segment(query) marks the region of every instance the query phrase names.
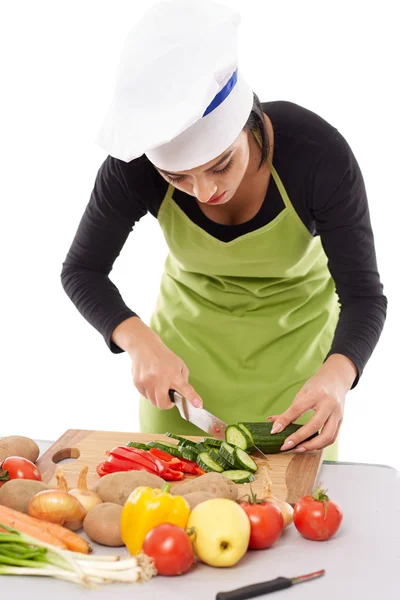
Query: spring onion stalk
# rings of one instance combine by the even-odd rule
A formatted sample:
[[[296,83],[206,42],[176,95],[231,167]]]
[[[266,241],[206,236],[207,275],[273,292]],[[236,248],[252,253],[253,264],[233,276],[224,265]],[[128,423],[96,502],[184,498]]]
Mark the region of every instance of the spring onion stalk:
[[[116,582],[123,582],[130,583],[146,581],[157,574],[153,561],[144,554],[124,559],[117,556],[89,556],[57,548],[14,530],[0,523],[0,528],[7,533],[0,533],[0,575],[21,575],[44,576],[52,577],[69,581],[88,587],[96,587],[101,584]]]

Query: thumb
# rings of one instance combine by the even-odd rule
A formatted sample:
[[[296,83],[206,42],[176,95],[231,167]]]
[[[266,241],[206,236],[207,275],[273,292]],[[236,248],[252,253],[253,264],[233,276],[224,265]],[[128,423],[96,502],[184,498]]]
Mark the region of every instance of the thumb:
[[[187,400],[192,405],[197,408],[203,408],[203,404],[202,400],[193,387],[188,383],[184,383],[179,386],[178,390]]]

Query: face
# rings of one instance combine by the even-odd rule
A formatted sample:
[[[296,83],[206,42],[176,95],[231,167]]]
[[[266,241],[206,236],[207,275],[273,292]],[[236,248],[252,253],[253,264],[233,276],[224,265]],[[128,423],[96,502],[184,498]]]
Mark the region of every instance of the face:
[[[233,144],[220,155],[211,161],[199,167],[178,173],[168,172],[158,169],[161,176],[178,189],[192,196],[196,197],[199,202],[211,205],[221,205],[227,203],[232,198],[243,179],[249,165],[250,151],[247,131],[243,130]]]

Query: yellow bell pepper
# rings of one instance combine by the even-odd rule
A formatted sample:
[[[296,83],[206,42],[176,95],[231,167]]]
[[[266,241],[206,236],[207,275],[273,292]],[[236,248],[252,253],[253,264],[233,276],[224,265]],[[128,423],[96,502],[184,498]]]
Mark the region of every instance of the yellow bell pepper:
[[[142,486],[135,489],[128,498],[125,504],[121,515],[120,528],[122,540],[127,547],[132,556],[142,551],[144,541],[147,533],[157,526],[164,523],[171,523],[183,528],[186,527],[190,514],[190,507],[186,500],[180,496],[174,496],[169,493],[170,488],[170,484],[166,483],[161,490]]]

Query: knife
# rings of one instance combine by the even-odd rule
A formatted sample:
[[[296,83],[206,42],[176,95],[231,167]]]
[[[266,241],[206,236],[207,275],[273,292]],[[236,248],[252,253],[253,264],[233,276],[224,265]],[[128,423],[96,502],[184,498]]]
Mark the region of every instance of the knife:
[[[325,574],[325,570],[321,570],[316,572],[309,574],[293,578],[278,577],[276,579],[243,587],[227,592],[219,592],[216,596],[216,600],[244,600],[276,591],[291,587],[293,585],[318,578]]]
[[[217,439],[225,441],[225,433],[228,426],[225,422],[203,408],[196,408],[175,390],[169,390],[169,397],[178,409],[182,418],[190,422],[195,425],[200,429],[206,432],[208,435]],[[251,454],[268,461],[267,456],[258,448],[254,445],[254,450],[252,450]]]

